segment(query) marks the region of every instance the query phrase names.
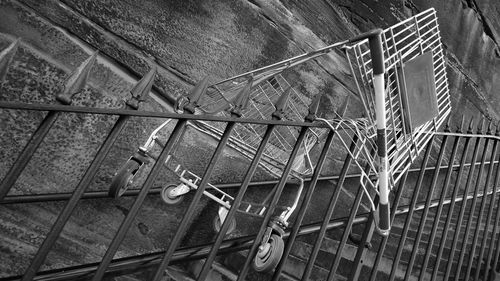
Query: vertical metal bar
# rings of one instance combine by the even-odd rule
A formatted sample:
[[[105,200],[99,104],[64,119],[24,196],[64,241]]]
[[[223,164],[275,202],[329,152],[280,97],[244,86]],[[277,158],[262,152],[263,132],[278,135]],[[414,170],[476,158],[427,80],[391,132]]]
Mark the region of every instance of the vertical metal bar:
[[[272,199],[267,210],[259,231],[255,239],[251,248],[248,253],[248,255],[239,275],[237,281],[243,281],[248,273],[249,267],[253,259],[257,252],[258,248],[262,239],[268,223],[273,215],[276,205],[282,192],[293,164],[295,158],[308,130],[308,127],[302,127],[298,136],[298,137],[287,164],[286,165],[281,178],[277,186]]]
[[[364,194],[363,188],[359,187],[356,195],[354,203],[349,216],[348,221],[344,229],[343,235],[342,237],[336,254],[327,279],[328,281],[332,281],[335,279],[335,275],[341,259],[342,257],[342,252],[344,247],[351,232],[354,219],[355,219],[360,204]],[[366,167],[365,172],[369,171],[369,166]],[[369,227],[369,225],[366,226]]]
[[[419,280],[421,280],[424,278],[425,274],[433,247],[434,242],[436,235],[437,230],[440,223],[440,219],[442,211],[444,205],[443,204],[447,194],[449,184],[450,184],[452,172],[453,172],[453,166],[458,148],[460,137],[456,136],[454,140],[452,151],[449,160],[448,165],[448,169],[441,193],[439,204],[438,206],[428,242],[426,252],[423,263],[421,269]],[[446,240],[442,238],[441,245],[445,244]],[[439,260],[441,256],[437,255],[437,260]],[[446,228],[444,230],[446,233]],[[425,221],[424,224],[425,227]]]
[[[405,242],[416,205],[419,193],[422,185],[425,172],[429,157],[433,146],[434,136],[433,136],[428,145],[422,162],[421,168],[415,189],[414,189],[409,209],[399,244],[398,245],[397,252],[393,264],[389,279],[391,281],[393,281],[397,270]],[[442,137],[446,138],[447,136]]]
[[[451,197],[451,201],[447,216],[447,219],[445,223],[443,236],[442,241],[440,244],[436,260],[436,264],[433,270],[431,280],[435,280],[437,276],[441,260],[441,257],[443,253],[446,242],[448,232],[451,221],[453,214],[455,203],[458,193],[462,176],[464,171],[465,163],[466,163],[467,155],[470,144],[470,137],[466,137],[464,146],[463,151],[460,162],[460,166],[453,191]],[[450,253],[449,259],[453,260],[453,257]],[[447,281],[447,278],[443,279]]]
[[[438,176],[440,171],[441,165],[442,160],[444,156],[445,148],[447,144],[448,138],[444,137],[440,147],[438,158],[436,162],[435,168],[432,181],[431,186],[428,192],[423,213],[420,221],[418,229],[410,259],[405,276],[405,280],[409,280],[412,270],[418,251],[419,245],[423,232],[427,218],[429,208],[436,185],[438,180]]]
[[[85,190],[91,182],[109,151],[130,117],[122,114],[115,123],[90,164],[62,211],[59,215],[43,242],[25,273],[22,280],[24,281],[33,279],[53,245],[56,241],[65,225],[83,194]],[[150,91],[156,71],[155,67],[150,72],[143,77],[134,87],[131,91],[133,98],[127,101],[125,107],[128,109],[138,109],[139,104]]]
[[[365,223],[365,227],[359,243],[357,249],[355,257],[353,263],[348,279],[350,281],[358,280],[362,269],[366,252],[369,244],[372,238],[376,223],[375,219],[374,212],[370,212],[368,217],[368,221]],[[374,205],[377,206],[379,202],[379,198],[377,194],[374,200]],[[389,236],[381,236],[385,238]]]
[[[32,280],[43,263],[48,253],[59,236],[67,221],[70,217],[72,213],[83,193],[97,172],[103,160],[104,160],[119,134],[124,127],[129,116],[120,116],[97,153],[91,164],[86,171],[84,175],[75,189],[71,197],[56,220],[26,271],[22,279],[23,281]]]
[[[457,220],[457,226],[453,240],[446,271],[445,276],[445,280],[449,280],[453,263],[454,252],[455,252],[457,245],[461,228],[461,224],[464,216],[467,203],[469,190],[472,184],[474,174],[475,166],[477,165],[471,165],[470,167],[468,176],[462,200],[462,204],[460,210],[459,216]],[[472,156],[472,163],[476,163],[479,151],[479,147],[481,139],[477,138],[474,146],[474,150]],[[472,133],[470,126],[468,133]],[[455,188],[459,189],[459,185]],[[459,182],[459,179],[456,180]]]
[[[476,205],[479,188],[479,183],[482,176],[484,170],[484,166],[486,158],[487,150],[489,142],[489,139],[486,139],[485,143],[478,175],[476,182],[476,186],[474,192],[473,199],[466,228],[465,231],[464,240],[462,244],[461,252],[458,265],[456,272],[457,273],[454,280],[458,280],[460,275],[461,271],[462,264],[464,260],[468,237],[469,232],[472,225],[472,220]],[[461,224],[461,221],[458,221],[457,224]],[[475,249],[475,244],[471,246]],[[469,256],[470,259],[473,259],[473,257]]]
[[[473,240],[472,246],[472,250],[470,254],[470,257],[467,268],[466,275],[467,277],[471,273],[472,267],[473,262],[475,257],[474,257],[476,250],[476,246],[478,242],[482,219],[484,210],[486,205],[488,189],[488,184],[491,178],[494,169],[494,165],[490,163],[484,185],[483,194],[479,213],[475,230]],[[488,220],[485,225],[485,231],[483,235],[482,248],[483,248],[480,252],[480,254],[477,259],[477,263],[475,277],[474,281],[479,279],[479,275],[482,257],[484,253],[484,247],[488,230]],[[497,147],[498,141],[494,140],[492,153],[490,159],[494,158],[497,152]],[[481,180],[479,177],[476,184],[479,185]],[[494,196],[494,191],[492,195],[492,199]],[[495,189],[493,186],[493,191]],[[484,148],[487,150],[487,147]],[[479,191],[479,189],[476,190]],[[473,214],[473,212],[470,213]]]
[[[320,155],[316,166],[308,189],[305,195],[298,212],[292,229],[288,238],[284,249],[283,256],[276,268],[272,280],[274,281],[278,280],[288,257],[290,253],[295,240],[297,236],[302,222],[305,216],[306,211],[309,205],[317,183],[319,177],[325,160],[330,147],[334,139],[335,131],[330,130],[325,142],[324,146]]]
[[[220,246],[229,227],[230,223],[232,219],[235,215],[246,191],[249,184],[257,168],[262,155],[276,125],[268,125],[264,135],[247,172],[240,188],[237,195],[234,200],[230,209],[226,216],[224,223],[223,223],[214,243],[211,248],[210,252],[198,276],[197,280],[205,280],[208,274],[215,257]]]
[[[346,178],[347,173],[352,161],[351,153],[347,153],[346,158],[342,167],[338,181],[331,198],[327,209],[321,226],[317,236],[315,244],[311,253],[307,264],[302,277],[301,281],[306,281],[308,280],[314,266],[315,261],[321,247],[321,244],[326,232],[328,224],[333,214],[333,212],[340,194],[342,186]],[[349,151],[353,152],[356,148],[356,143],[358,142],[358,138],[354,137],[353,141],[350,146]]]
[[[495,250],[495,255],[494,253],[495,258],[493,263],[492,266],[492,279],[494,279],[493,277],[497,278],[498,274],[499,275],[497,271],[499,259],[500,259],[500,234],[499,236]],[[497,212],[497,220],[500,215],[500,203]],[[492,249],[491,249],[492,251],[494,250]],[[500,164],[499,165],[500,167]]]
[[[491,263],[494,250],[494,243],[499,222],[500,216],[500,204],[498,204],[493,226],[492,236],[489,247],[488,256],[486,262],[486,266],[484,279],[486,280],[490,270],[490,263]],[[497,171],[495,175],[495,181],[493,189],[495,195],[497,192],[497,188],[500,184],[500,161],[497,165]],[[500,135],[500,126],[497,125],[496,137]],[[492,269],[493,273],[496,269],[496,263],[494,263]],[[493,198],[493,205],[497,204]],[[495,260],[498,256],[498,252],[496,254]],[[494,164],[494,161],[489,163]],[[497,252],[498,251],[498,247],[497,245]],[[499,236],[499,240],[500,242],[500,238]]]
[[[348,280],[358,280],[362,267],[364,257],[368,248],[363,246],[371,240],[371,235],[368,235],[374,232],[365,228],[365,231],[362,239],[362,243],[358,249],[354,263],[354,267],[351,271],[351,275]],[[404,189],[407,177],[408,171],[405,171],[399,183],[399,187],[395,195],[393,207],[392,205],[391,209],[391,225],[393,223],[400,199]],[[378,267],[389,238],[391,236],[383,236],[372,270],[371,269],[370,280],[375,280],[377,272]]]
[[[236,124],[235,120],[227,123],[227,125],[213,155],[194,195],[192,200],[177,229],[177,230],[156,271],[153,281],[159,281],[163,276],[164,270],[168,265],[172,257],[174,252],[184,235],[189,223],[190,223],[194,214],[196,208],[205,190],[213,170],[225,147]]]
[[[2,201],[16,181],[47,134],[59,116],[60,112],[49,111],[37,129],[32,135],[13,165],[9,170],[6,176],[2,180],[0,184],[0,201]],[[74,71],[70,75],[66,80],[63,91],[56,96],[56,100],[61,104],[70,105],[72,101],[72,97],[84,87],[90,71],[97,58],[97,52],[96,52],[87,59]]]
[[[113,258],[120,245],[131,225],[151,187],[156,177],[162,168],[167,157],[171,152],[178,141],[182,136],[187,123],[187,119],[179,119],[176,124],[169,139],[166,144],[151,170],[136,199],[119,228],[99,265],[95,274],[92,280],[97,281],[101,280],[106,270]]]
[[[493,210],[496,203],[496,193],[497,193],[496,189],[498,182],[498,178],[499,178],[498,174],[500,171],[497,167],[497,172],[493,181],[492,186],[492,191],[488,213],[485,225],[485,230],[482,243],[481,248],[480,254],[478,260],[478,264],[475,279],[478,280],[479,278],[479,274],[481,263],[482,258],[485,253],[485,249],[487,240],[489,225],[491,219],[493,214]],[[488,249],[488,253],[485,265],[485,269],[483,277],[483,280],[486,280],[489,273],[489,262],[491,262],[491,257],[490,253],[492,253],[493,249],[493,245],[490,246],[492,247]],[[494,152],[490,162],[491,167],[489,168],[493,169],[494,164],[494,160],[496,156]],[[491,237],[491,241],[493,241],[495,237],[495,232],[496,230],[494,226]],[[497,148],[498,141],[494,139],[495,143],[495,148]],[[493,224],[497,224],[496,220]]]
[[[23,149],[13,165],[10,169],[0,184],[0,202],[7,195],[10,189],[14,184],[18,178],[45,137],[58,118],[60,112],[49,111],[40,124],[36,131],[32,135],[30,139]]]

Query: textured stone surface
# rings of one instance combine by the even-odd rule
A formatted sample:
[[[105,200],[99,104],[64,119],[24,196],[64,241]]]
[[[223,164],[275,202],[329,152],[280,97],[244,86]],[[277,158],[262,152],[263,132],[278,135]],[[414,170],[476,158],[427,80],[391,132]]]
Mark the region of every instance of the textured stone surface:
[[[76,95],[74,103],[78,105],[116,108],[122,106],[133,84],[154,65],[159,68],[151,96],[140,110],[161,111],[170,109],[168,101],[188,91],[195,82],[208,75],[215,81],[324,46],[375,27],[386,27],[429,7],[436,7],[446,55],[453,109],[453,123],[458,124],[461,114],[474,115],[479,112],[498,120],[500,112],[500,98],[498,94],[500,9],[500,2],[491,0],[443,1],[434,0],[394,1],[260,1],[159,1],[149,0],[139,4],[133,1],[8,0],[0,2],[0,50],[18,37],[23,40],[0,90],[0,100],[47,103],[55,103],[55,95],[68,75],[97,48],[101,52],[85,91]],[[75,187],[116,117],[88,116],[64,113],[59,119],[9,194],[21,194],[71,191]],[[47,269],[98,261],[103,254],[133,199],[81,201],[42,269]],[[0,276],[21,275],[64,203],[49,203],[0,205]],[[320,110],[331,115],[347,96],[352,98],[347,116],[355,116],[360,109],[347,63],[340,51],[283,73],[296,90],[309,97],[324,92]],[[166,206],[155,196],[148,198],[116,257],[162,250],[167,245],[189,200],[176,207]],[[0,172],[2,178],[45,113],[0,110],[0,138],[2,142]],[[90,188],[94,190],[106,190],[114,172],[134,151],[161,120],[133,118],[113,148]],[[208,137],[189,131],[177,153],[198,173],[203,171],[215,147]],[[232,182],[240,180],[248,163],[231,150],[227,150],[213,176],[212,182]],[[204,199],[197,212],[206,211],[196,219],[185,242],[190,244],[206,242],[214,238],[209,226],[216,209]],[[306,219],[311,222],[321,218],[321,206],[326,206],[329,190],[326,183],[320,196],[314,199],[317,209],[309,211]],[[237,230],[235,236],[255,231],[256,222],[252,222]],[[329,173],[332,164],[343,158],[340,153],[329,156]],[[249,192],[248,199],[258,201],[262,196],[264,192]],[[157,184],[173,180],[169,173],[162,173]],[[287,192],[282,201],[290,201],[294,192]],[[145,180],[145,172],[139,176],[136,187]],[[260,170],[256,178],[263,179],[267,175]]]

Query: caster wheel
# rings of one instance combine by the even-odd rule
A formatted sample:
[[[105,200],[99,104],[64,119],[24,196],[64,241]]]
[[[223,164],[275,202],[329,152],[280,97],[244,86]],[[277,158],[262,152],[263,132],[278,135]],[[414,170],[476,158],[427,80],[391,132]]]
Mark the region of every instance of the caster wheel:
[[[108,194],[109,197],[117,198],[123,195],[128,188],[128,186],[131,182],[140,167],[139,163],[133,160],[130,160],[125,163],[115,175],[112,180]]]
[[[220,232],[222,225],[220,218],[217,214],[214,218],[213,223],[213,228],[217,233]],[[230,224],[226,234],[227,235],[231,234],[236,228],[236,219],[233,217],[230,222]]]
[[[273,270],[278,264],[282,256],[284,249],[284,242],[282,238],[278,235],[272,234],[268,242],[263,248],[260,248],[255,257],[253,267],[258,272],[269,272]]]
[[[183,201],[184,197],[184,195],[176,196],[172,196],[171,193],[172,190],[178,186],[174,184],[170,184],[172,185],[168,185],[162,188],[161,195],[162,200],[167,204],[172,205],[178,204]]]

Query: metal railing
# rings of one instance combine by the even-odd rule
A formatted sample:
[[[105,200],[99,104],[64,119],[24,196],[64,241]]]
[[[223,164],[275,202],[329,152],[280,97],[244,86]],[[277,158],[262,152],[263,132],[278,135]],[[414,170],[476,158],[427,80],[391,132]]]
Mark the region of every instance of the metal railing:
[[[464,133],[463,123],[455,133],[447,126],[446,132],[434,134],[421,159],[415,163],[421,167],[404,173],[391,199],[393,230],[388,237],[374,236],[374,213],[359,213],[365,195],[361,188],[357,188],[347,217],[334,218],[334,212],[347,179],[360,176],[347,173],[352,165],[351,153],[345,153],[340,174],[326,178],[335,180],[321,223],[306,224],[306,211],[310,208],[318,181],[325,178],[320,176],[337,133],[321,123],[272,120],[257,120],[233,117],[137,111],[138,104],[150,90],[156,70],[151,71],[131,90],[132,96],[123,109],[94,108],[71,106],[72,96],[82,89],[96,55],[82,64],[70,77],[63,92],[56,97],[61,104],[34,104],[0,101],[0,108],[30,111],[44,111],[48,112],[0,184],[0,199],[1,203],[65,200],[66,204],[53,224],[23,275],[6,277],[0,280],[72,280],[79,278],[102,279],[105,274],[122,274],[153,267],[154,274],[150,280],[160,280],[169,264],[196,259],[204,259],[204,264],[196,279],[205,281],[217,255],[238,252],[246,256],[244,264],[236,274],[238,280],[246,280],[253,260],[278,201],[283,193],[291,166],[307,131],[313,128],[323,128],[329,132],[324,140],[305,194],[298,203],[298,210],[290,228],[283,235],[285,242],[282,258],[269,276],[269,280],[278,280],[286,273],[287,261],[298,236],[314,234],[315,240],[299,280],[310,280],[327,230],[338,229],[342,232],[327,278],[332,281],[341,274],[340,267],[346,247],[354,245],[357,249],[354,259],[346,261],[350,264],[349,280],[357,280],[364,269],[370,269],[370,279],[448,279],[452,277],[456,280],[470,277],[486,280],[496,274],[499,261],[500,240],[498,236],[500,215],[499,200],[500,167],[497,154],[500,128],[494,134],[491,122],[485,129],[484,121],[476,128],[471,120],[468,130]],[[85,192],[128,120],[133,116],[141,118],[152,117],[176,120],[176,124],[142,187],[138,190],[127,192],[135,199],[99,263],[85,264],[73,267],[39,271],[81,198],[97,198],[103,195]],[[221,137],[190,203],[170,242],[164,251],[124,258],[113,259],[124,238],[147,195],[158,191],[153,189],[153,184],[166,158],[182,141],[187,122],[196,120],[226,123]],[[68,113],[119,116],[91,163],[71,194],[47,195],[6,196],[59,116]],[[232,206],[214,242],[199,246],[178,247],[195,215],[194,210],[198,205],[215,166],[219,161],[235,125],[242,123],[254,124],[267,128],[236,195]],[[257,233],[226,240],[225,234],[248,187],[270,136],[276,126],[289,126],[298,128],[299,133],[280,179],[273,182],[276,187]],[[353,238],[353,228],[360,225],[364,226],[360,239]],[[390,272],[383,272],[380,265],[391,261]],[[395,242],[396,251],[385,251]],[[437,150],[437,159],[431,159],[434,151]],[[369,262],[370,253],[375,253],[375,258]],[[406,206],[400,206],[406,197],[408,202]],[[426,180],[430,177],[430,185],[426,187]],[[403,226],[395,228],[395,221]],[[356,146],[354,138],[351,149]]]

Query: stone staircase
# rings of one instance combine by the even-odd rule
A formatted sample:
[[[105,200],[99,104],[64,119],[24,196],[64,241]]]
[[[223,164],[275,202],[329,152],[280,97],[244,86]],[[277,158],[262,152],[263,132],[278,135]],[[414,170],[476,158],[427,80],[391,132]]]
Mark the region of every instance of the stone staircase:
[[[303,273],[313,247],[315,235],[301,236],[295,242],[282,274],[287,280],[300,280]],[[394,260],[404,227],[405,216],[401,216],[395,219],[391,233],[377,271],[377,280],[387,280],[391,273]],[[325,237],[322,242],[320,250],[310,279],[315,281],[326,280],[332,263],[339,246],[339,239]],[[422,270],[422,264],[424,260],[437,210],[436,208],[431,208],[426,219],[409,280],[418,280]],[[422,211],[417,211],[414,215],[410,225],[399,263],[395,274],[396,280],[403,279],[406,273],[415,243]],[[455,233],[461,203],[456,203],[449,226],[437,276],[438,280],[443,278],[451,251],[453,237]],[[430,279],[433,269],[437,262],[436,258],[441,242],[445,223],[448,212],[448,205],[442,210],[431,251],[428,264],[423,276],[424,281]],[[338,280],[346,280],[349,275],[358,247],[348,241],[341,253],[342,257],[336,278]],[[375,234],[372,241],[374,247],[366,252],[361,271],[360,280],[368,280],[376,258],[381,238]],[[456,271],[460,252],[463,242],[466,226],[471,209],[471,200],[468,200],[462,225],[453,258],[452,277]],[[489,207],[489,196],[487,199],[481,220],[479,236],[476,245],[475,255],[479,254],[486,224],[487,211]],[[466,251],[471,252],[472,237],[479,217],[480,205],[482,201],[478,200],[471,218],[473,223],[469,234]],[[489,225],[486,248],[488,249],[493,225]],[[467,255],[462,268],[462,275],[465,274],[468,260]],[[473,263],[472,273],[474,273],[476,264]]]
[[[456,232],[457,224],[461,203],[457,203],[453,211],[452,218],[449,225],[441,259],[439,264],[438,275],[438,279],[444,277],[448,261],[453,262],[452,271],[452,276],[456,272],[461,248],[464,242],[464,238],[466,226],[471,209],[471,203],[469,199],[466,207],[465,216],[462,222],[454,254],[454,256],[450,258],[452,243],[453,238]],[[383,256],[388,263],[381,262],[378,271],[377,279],[381,280],[385,280],[390,272],[403,231],[405,217],[403,216],[395,219],[390,236],[386,247]],[[415,243],[422,211],[418,211],[412,218],[396,274],[396,277],[403,277],[407,269]],[[437,209],[430,209],[426,219],[412,271],[412,275],[418,276],[421,271],[421,267],[426,253]],[[437,263],[437,255],[442,241],[444,228],[448,212],[448,208],[446,205],[441,214],[432,246],[428,264],[424,275],[424,279],[430,278],[434,267]],[[481,201],[479,199],[472,217],[472,225],[469,232],[469,236],[466,249],[467,253],[471,252],[472,237],[477,226],[476,225],[479,218],[479,214]],[[489,196],[481,220],[479,236],[477,241],[475,254],[478,255],[479,253],[486,223],[487,211],[489,207]],[[489,244],[493,226],[489,225],[486,250]],[[365,267],[371,262],[370,256],[374,252],[369,252]],[[465,265],[462,269],[463,275],[469,258],[466,254]],[[473,263],[472,273],[475,269]]]
[[[293,245],[282,272],[280,280],[294,281],[301,280],[316,240],[316,233],[298,236]],[[323,240],[309,280],[316,281],[326,280],[338,250],[343,229],[328,230]],[[403,231],[406,218],[404,214],[395,218],[390,235],[377,270],[376,280],[388,280],[394,265],[393,264]],[[207,281],[223,281],[236,280],[247,256],[247,250],[217,257],[208,276]],[[423,211],[419,210],[413,214],[408,232],[399,263],[395,272],[395,280],[402,280],[405,276],[413,249]],[[436,218],[437,208],[430,208],[424,226],[409,280],[418,280],[422,270],[422,265],[431,234],[432,228]],[[195,280],[205,260],[198,260],[171,267],[167,270],[165,280],[188,281]],[[462,202],[455,203],[437,275],[438,280],[443,279],[450,254],[452,245],[452,240],[456,232],[457,222]],[[449,205],[445,205],[442,210],[427,267],[422,276],[424,280],[430,280],[436,262],[436,258],[442,238],[444,227],[448,213]],[[341,260],[334,280],[347,280],[352,268],[358,247],[352,241],[348,241],[341,252]],[[359,280],[369,280],[381,242],[381,237],[375,234],[371,242],[373,247],[367,251],[361,269]],[[459,237],[454,256],[450,261],[454,262],[451,273],[452,277],[456,274],[460,251],[462,245],[471,208],[472,199],[468,199]],[[478,219],[482,198],[479,198],[471,218],[473,223],[469,232],[468,245],[465,252],[470,253],[472,239]],[[490,197],[486,197],[486,201],[480,225],[479,239],[476,245],[476,255],[479,254],[489,206]],[[271,280],[272,273],[264,274],[255,272],[251,269],[245,280],[258,281]],[[493,226],[490,222],[488,231],[486,249],[488,249]],[[467,255],[461,270],[463,277],[467,267],[468,257]],[[357,226],[354,230],[358,235],[363,231],[363,226]],[[472,273],[473,275],[477,264],[473,264]],[[490,220],[493,221],[495,212]]]

